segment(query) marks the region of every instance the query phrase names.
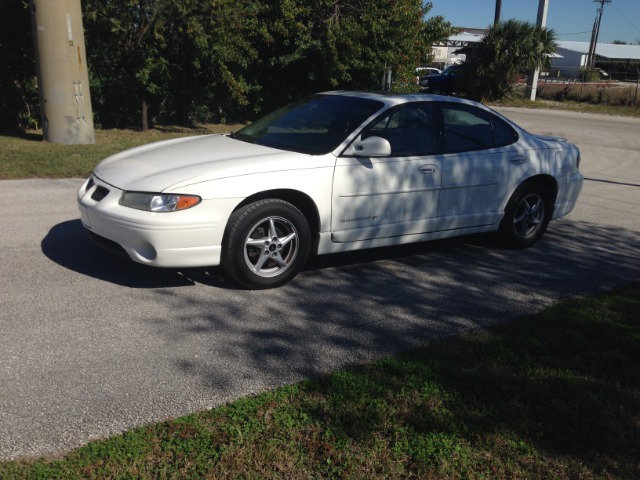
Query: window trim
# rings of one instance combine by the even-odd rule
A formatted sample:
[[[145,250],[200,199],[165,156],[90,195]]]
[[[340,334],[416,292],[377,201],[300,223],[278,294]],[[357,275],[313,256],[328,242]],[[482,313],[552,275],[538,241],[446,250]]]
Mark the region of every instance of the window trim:
[[[484,151],[508,146],[518,142],[520,136],[516,129],[507,122],[492,112],[473,105],[449,102],[436,102],[440,111],[441,131],[441,142],[442,154],[446,155],[478,151]],[[482,119],[488,122],[491,128],[492,138],[492,145],[487,147],[479,148],[474,147],[459,149],[448,151],[446,147],[445,137],[444,139],[445,132],[444,111],[446,109],[465,111]],[[513,141],[498,145],[496,141],[496,128],[495,124],[496,120],[506,127],[513,133]],[[478,115],[474,112],[481,112],[482,115]]]
[[[511,125],[497,114],[474,105],[463,103],[436,101],[425,100],[416,102],[408,102],[397,105],[385,110],[375,117],[363,127],[345,149],[340,156],[353,157],[358,155],[345,155],[344,153],[355,140],[367,138],[361,136],[366,133],[370,134],[366,136],[376,136],[368,132],[386,116],[390,117],[397,111],[408,106],[425,104],[432,108],[436,118],[436,146],[433,153],[427,154],[392,154],[385,158],[426,157],[440,155],[448,155],[478,151],[483,151],[505,147],[512,145],[518,142],[520,138],[518,131]],[[492,136],[492,146],[479,148],[475,147],[446,151],[445,135],[444,109],[457,109],[461,111],[465,111],[482,119],[488,122],[491,128]],[[508,129],[513,135],[513,141],[498,145],[496,141],[496,122],[498,122]]]

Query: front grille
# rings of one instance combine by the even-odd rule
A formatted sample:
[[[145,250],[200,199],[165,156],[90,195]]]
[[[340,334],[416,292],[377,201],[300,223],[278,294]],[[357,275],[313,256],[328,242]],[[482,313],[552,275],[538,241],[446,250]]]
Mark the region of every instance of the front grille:
[[[104,198],[109,194],[109,190],[101,186],[98,186],[95,190],[91,196],[91,199],[97,202],[101,201]]]

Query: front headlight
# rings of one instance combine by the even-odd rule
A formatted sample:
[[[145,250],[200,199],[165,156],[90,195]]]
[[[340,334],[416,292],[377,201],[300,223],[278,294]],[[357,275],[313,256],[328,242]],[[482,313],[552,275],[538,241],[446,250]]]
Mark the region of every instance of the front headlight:
[[[138,192],[123,192],[118,204],[131,208],[153,212],[170,212],[182,210],[190,208],[200,203],[201,199],[199,196],[190,195],[174,194],[144,193]]]

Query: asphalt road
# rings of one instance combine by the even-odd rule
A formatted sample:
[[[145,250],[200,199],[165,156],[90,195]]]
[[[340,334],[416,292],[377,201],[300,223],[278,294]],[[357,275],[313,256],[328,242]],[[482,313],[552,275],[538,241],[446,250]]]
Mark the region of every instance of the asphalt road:
[[[218,269],[181,271],[152,269],[105,255],[90,244],[78,219],[74,196],[81,179],[0,181],[0,459],[58,453],[100,437],[111,435],[138,425],[209,408],[237,398],[344,366],[432,342],[452,334],[503,322],[540,309],[560,299],[599,292],[640,277],[640,119],[503,108],[503,113],[535,132],[564,135],[582,148],[585,185],[577,209],[564,219],[552,223],[542,242],[530,250],[505,250],[488,237],[482,236],[317,258],[293,283],[276,290],[255,292],[237,289]]]

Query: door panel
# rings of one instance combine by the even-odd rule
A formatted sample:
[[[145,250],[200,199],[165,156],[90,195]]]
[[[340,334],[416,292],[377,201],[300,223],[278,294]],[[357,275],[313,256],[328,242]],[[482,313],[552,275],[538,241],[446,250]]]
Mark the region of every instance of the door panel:
[[[523,177],[529,167],[528,154],[517,146],[518,134],[503,121],[491,113],[471,105],[441,104],[443,126],[442,145],[444,153],[440,158],[442,167],[442,190],[440,198],[437,230],[445,230],[496,224],[502,216],[501,208],[506,196],[518,180]]]
[[[438,204],[442,174],[440,161],[435,155],[439,148],[439,113],[433,102],[413,102],[390,109],[364,129],[360,138],[365,139],[371,136],[382,137],[390,143],[391,155],[382,158],[346,156],[337,158],[332,196],[332,237],[334,242],[344,242],[428,232],[435,230],[437,224]]]
[[[334,241],[344,242],[433,231],[436,227],[441,178],[441,170],[438,161],[434,158],[409,157],[401,158],[363,158],[341,157],[337,161],[334,177],[334,185],[332,199],[332,230]]]
[[[502,213],[500,208],[513,183],[526,172],[526,162],[516,165],[512,164],[509,159],[518,152],[511,153],[502,151],[489,150],[446,155],[441,158],[443,167],[442,180],[442,190],[440,198],[437,230],[443,230],[493,224],[500,220]]]

